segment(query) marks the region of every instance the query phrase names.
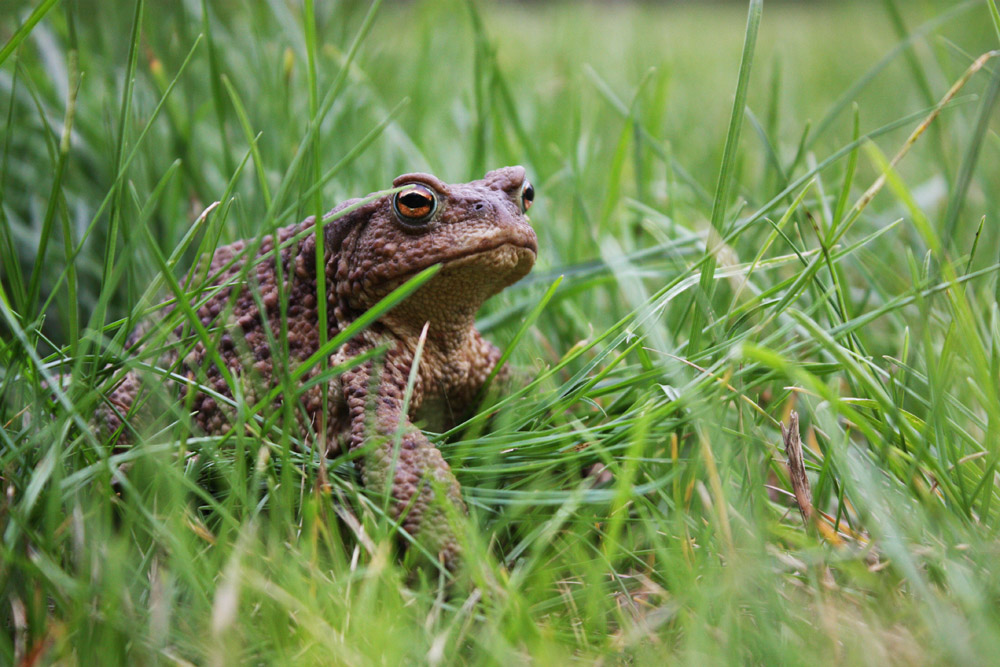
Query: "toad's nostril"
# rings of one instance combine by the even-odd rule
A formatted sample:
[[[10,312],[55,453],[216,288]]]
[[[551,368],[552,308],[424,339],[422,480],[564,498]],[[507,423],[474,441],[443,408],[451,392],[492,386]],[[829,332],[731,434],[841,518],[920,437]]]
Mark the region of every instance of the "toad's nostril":
[[[486,204],[482,201],[479,201],[474,204],[473,209],[475,211],[481,211],[486,208]]]

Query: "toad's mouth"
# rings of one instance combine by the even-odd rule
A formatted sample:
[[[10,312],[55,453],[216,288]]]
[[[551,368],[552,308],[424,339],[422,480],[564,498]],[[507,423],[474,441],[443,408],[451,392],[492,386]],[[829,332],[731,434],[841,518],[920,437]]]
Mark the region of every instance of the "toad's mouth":
[[[464,248],[454,254],[434,263],[439,263],[446,267],[456,262],[509,247],[516,251],[529,251],[533,261],[537,256],[537,241],[533,239],[514,240],[506,238],[491,240],[485,240],[470,248]]]
[[[532,236],[523,235],[513,239],[509,234],[498,238],[484,239],[473,245],[458,248],[450,255],[435,258],[422,264],[400,276],[399,280],[404,282],[423,270],[435,265],[441,265],[441,273],[459,270],[470,265],[484,263],[497,272],[512,272],[520,268],[518,279],[529,272],[537,257],[537,240]],[[488,259],[491,253],[494,257]]]

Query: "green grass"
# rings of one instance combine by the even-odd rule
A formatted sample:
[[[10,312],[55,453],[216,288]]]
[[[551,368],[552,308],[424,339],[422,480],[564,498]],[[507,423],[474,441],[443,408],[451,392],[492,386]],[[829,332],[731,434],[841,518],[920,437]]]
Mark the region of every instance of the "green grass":
[[[4,3],[0,21],[0,663],[347,663],[655,662],[799,664],[990,663],[1000,649],[1000,234],[1000,141],[995,104],[1000,88],[1000,57],[989,60],[947,99],[979,55],[1000,47],[1000,17],[992,0],[765,5],[755,34],[757,3],[653,5],[437,3],[144,3],[79,1]],[[509,354],[522,383],[491,397],[479,415],[448,434],[433,434],[462,483],[472,513],[463,531],[469,566],[455,581],[400,551],[378,494],[360,489],[348,457],[321,462],[265,426],[222,440],[190,432],[182,404],[152,423],[134,420],[143,444],[115,452],[89,422],[123,370],[144,362],[121,354],[126,334],[178,288],[198,257],[237,238],[257,238],[351,197],[386,188],[396,174],[426,169],[449,181],[466,181],[504,164],[525,164],[538,194],[532,213],[541,251],[534,273],[486,305],[480,327]],[[798,411],[815,506],[840,522],[842,536],[803,522],[793,504],[779,426]],[[934,120],[911,146],[908,137],[928,117]]]

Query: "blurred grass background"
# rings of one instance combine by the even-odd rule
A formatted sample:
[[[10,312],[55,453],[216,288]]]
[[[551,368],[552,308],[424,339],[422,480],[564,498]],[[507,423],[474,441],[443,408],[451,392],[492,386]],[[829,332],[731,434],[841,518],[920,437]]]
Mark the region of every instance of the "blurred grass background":
[[[0,227],[0,503],[1,662],[158,663],[567,662],[990,663],[1000,645],[996,464],[1000,458],[1000,322],[997,310],[997,60],[989,60],[940,112],[870,205],[855,205],[912,132],[978,56],[999,46],[1000,30],[991,1],[766,3],[751,57],[741,140],[728,158],[724,150],[748,23],[747,3],[370,3],[42,1],[0,7]],[[349,462],[333,458],[333,494],[318,483],[320,463],[270,439],[201,438],[178,419],[127,452],[114,453],[88,423],[119,370],[136,364],[120,353],[123,337],[165,293],[164,273],[182,277],[197,255],[384,187],[399,173],[424,169],[455,183],[505,164],[525,164],[538,194],[532,215],[542,250],[533,274],[486,305],[481,328],[502,347],[516,340],[512,358],[525,380],[467,424],[438,438],[470,501],[469,568],[455,584],[399,555],[375,494],[359,491]],[[800,412],[815,505],[832,519],[806,525],[792,506],[780,429],[792,408]],[[70,374],[62,391],[45,388],[59,372]],[[732,175],[729,192],[718,186],[721,165]],[[708,290],[699,272],[716,265]]]

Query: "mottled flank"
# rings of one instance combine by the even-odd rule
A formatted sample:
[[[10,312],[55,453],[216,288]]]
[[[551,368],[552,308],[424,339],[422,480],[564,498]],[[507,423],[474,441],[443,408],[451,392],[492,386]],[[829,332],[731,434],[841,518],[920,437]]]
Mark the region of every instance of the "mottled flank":
[[[326,406],[319,383],[300,393],[296,434],[312,445],[325,414],[327,450],[366,448],[361,465],[364,484],[378,490],[391,489],[396,516],[405,511],[403,527],[453,569],[461,554],[448,515],[465,508],[457,481],[440,454],[410,421],[418,417],[443,427],[464,415],[500,356],[499,351],[473,328],[474,316],[484,300],[528,274],[535,260],[538,242],[525,214],[534,194],[521,167],[505,167],[467,184],[448,185],[427,174],[408,174],[395,179],[394,186],[414,184],[413,190],[369,202],[323,226],[328,339],[415,273],[437,263],[443,267],[425,286],[331,356],[330,365],[338,365],[383,344],[389,351],[347,371],[330,382]],[[280,344],[282,298],[286,299],[287,358],[291,368],[317,351],[319,345],[314,224],[313,219],[278,230],[280,272],[274,251],[274,236],[267,236],[252,257],[243,250],[252,243],[241,241],[219,249],[212,258],[207,285],[223,286],[196,310],[201,323],[219,343],[214,356],[199,342],[181,359],[167,357],[159,362],[227,398],[233,395],[219,361],[250,403],[263,398],[279,381],[278,363],[284,363],[286,354],[272,355],[272,344]],[[111,432],[121,431],[120,445],[126,437],[119,415],[128,414],[142,390],[140,378],[130,372],[113,392],[97,419]],[[231,410],[204,392],[189,398],[197,425],[207,433],[225,433],[231,426]],[[403,398],[419,336],[426,323],[429,329],[408,411],[403,415]],[[333,210],[329,216],[359,201],[354,199]],[[316,363],[301,383],[320,372]],[[425,217],[406,217],[420,211]]]

